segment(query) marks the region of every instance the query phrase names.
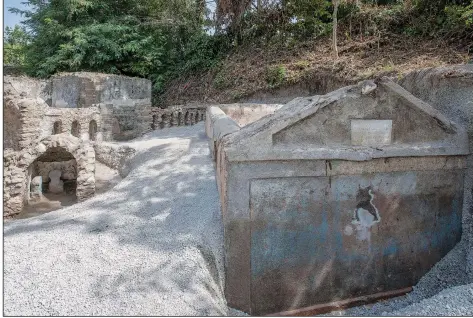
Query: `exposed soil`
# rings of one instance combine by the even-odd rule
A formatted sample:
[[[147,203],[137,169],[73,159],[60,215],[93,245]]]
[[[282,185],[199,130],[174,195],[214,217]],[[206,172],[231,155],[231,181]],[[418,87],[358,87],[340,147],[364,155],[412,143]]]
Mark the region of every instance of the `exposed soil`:
[[[159,101],[160,106],[191,103],[223,103],[247,101],[252,102],[280,103],[285,102],[297,96],[306,96],[327,93],[338,88],[355,83],[361,80],[385,76],[400,77],[409,72],[416,69],[468,63],[472,57],[465,46],[446,42],[439,39],[428,39],[414,36],[394,34],[387,34],[381,36],[347,37],[339,39],[339,58],[335,61],[333,57],[330,38],[326,38],[290,44],[268,45],[250,45],[240,47],[230,54],[216,67],[203,74],[181,77],[171,82]],[[284,74],[283,80],[276,85],[269,85],[267,71],[278,67]]]
[[[69,194],[44,193],[41,199],[31,202],[27,205],[25,207],[22,212],[12,218],[16,219],[21,219],[33,217],[69,206],[70,206],[78,202],[75,194]],[[96,180],[96,194],[104,193],[114,187],[121,179],[117,171],[110,168],[96,161],[96,172],[95,176]]]

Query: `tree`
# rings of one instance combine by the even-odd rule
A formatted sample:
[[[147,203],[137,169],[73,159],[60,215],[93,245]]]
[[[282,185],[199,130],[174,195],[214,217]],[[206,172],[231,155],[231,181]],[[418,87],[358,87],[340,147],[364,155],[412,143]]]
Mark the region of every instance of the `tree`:
[[[25,17],[25,25],[30,29],[34,37],[26,53],[28,70],[31,75],[45,77],[60,71],[92,71],[150,78],[158,89],[162,86],[164,79],[177,68],[183,59],[185,48],[192,38],[200,35],[204,32],[202,26],[204,14],[201,0],[189,0],[73,0],[27,0],[29,10],[10,9],[11,11],[21,14]]]
[[[24,27],[20,27],[19,25],[16,25],[12,28],[7,26],[4,31],[4,64],[7,65],[22,67],[25,62],[25,54],[27,47],[30,42],[30,37],[26,31]]]
[[[333,54],[335,59],[338,59],[339,55],[338,56],[337,37],[337,30],[338,24],[337,17],[339,2],[339,0],[333,0],[333,8],[334,6],[333,15],[333,25],[332,38]]]

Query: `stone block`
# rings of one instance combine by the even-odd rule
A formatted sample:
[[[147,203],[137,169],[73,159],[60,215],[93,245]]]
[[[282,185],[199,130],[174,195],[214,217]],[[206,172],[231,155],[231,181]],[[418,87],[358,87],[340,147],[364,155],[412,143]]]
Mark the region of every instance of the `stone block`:
[[[460,240],[462,231],[462,211],[466,157],[469,153],[466,130],[388,79],[380,79],[373,85],[363,83],[343,88],[323,96],[296,99],[266,116],[248,115],[259,119],[242,128],[222,110],[207,109],[206,130],[216,161],[217,184],[221,202],[225,239],[225,293],[228,304],[253,315],[275,314],[283,311],[403,289],[413,285]]]

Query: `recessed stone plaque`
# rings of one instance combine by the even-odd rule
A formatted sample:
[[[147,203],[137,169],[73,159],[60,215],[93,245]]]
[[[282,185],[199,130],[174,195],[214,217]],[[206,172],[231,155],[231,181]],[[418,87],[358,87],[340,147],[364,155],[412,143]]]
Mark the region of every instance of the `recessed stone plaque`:
[[[387,145],[391,144],[392,134],[392,120],[351,120],[351,144],[355,146],[376,146]]]

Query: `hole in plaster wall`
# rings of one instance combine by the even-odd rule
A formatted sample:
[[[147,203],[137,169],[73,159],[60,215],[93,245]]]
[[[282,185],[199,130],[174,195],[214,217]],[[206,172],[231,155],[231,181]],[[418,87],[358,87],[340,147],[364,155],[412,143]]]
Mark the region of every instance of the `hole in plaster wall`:
[[[61,121],[57,121],[55,122],[54,122],[52,134],[54,135],[56,134],[60,134],[62,131],[62,123]]]
[[[97,130],[97,124],[95,120],[91,120],[89,124],[89,140],[95,141],[96,140]]]
[[[73,122],[71,128],[71,134],[76,137],[79,138],[80,134],[80,125],[78,121],[77,120]]]

